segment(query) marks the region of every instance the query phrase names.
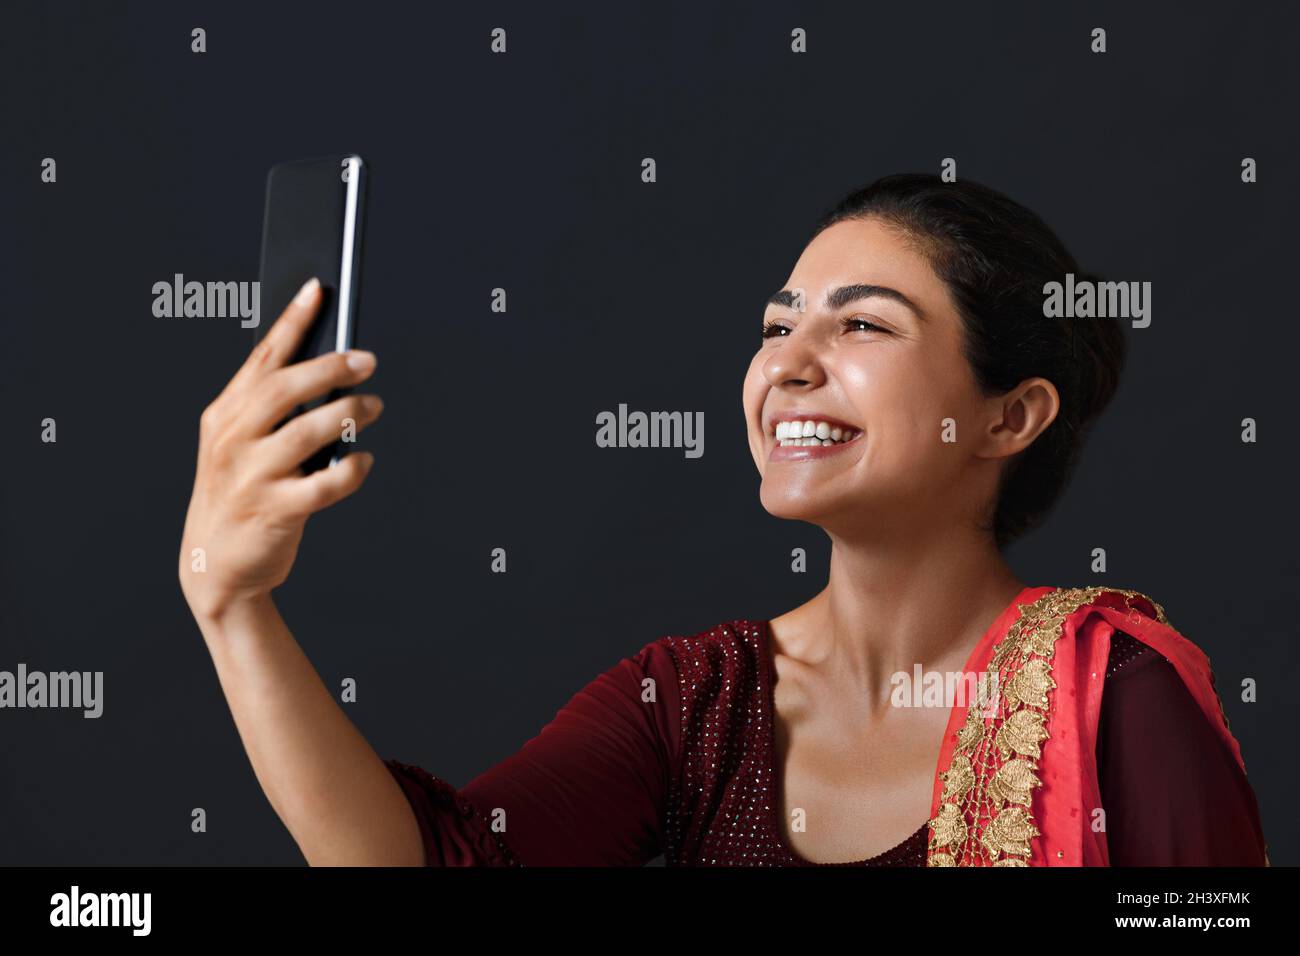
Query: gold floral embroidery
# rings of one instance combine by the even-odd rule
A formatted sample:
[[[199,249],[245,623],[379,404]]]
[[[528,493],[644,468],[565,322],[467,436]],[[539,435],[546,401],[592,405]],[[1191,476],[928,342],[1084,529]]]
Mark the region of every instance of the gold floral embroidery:
[[[1051,691],[1057,686],[1052,674],[1055,646],[1068,616],[1106,592],[1122,594],[1130,608],[1135,597],[1152,606],[1160,623],[1169,624],[1162,606],[1139,592],[1112,588],[1056,589],[1021,607],[1017,620],[993,650],[988,667],[997,676],[998,700],[971,702],[963,726],[956,732],[956,743],[947,769],[938,774],[943,785],[939,812],[930,822],[928,866],[1029,866],[1032,839],[1041,835],[1032,813],[1033,790],[1043,785],[1037,773],[1052,711]],[[995,714],[985,718],[985,711],[995,702]]]

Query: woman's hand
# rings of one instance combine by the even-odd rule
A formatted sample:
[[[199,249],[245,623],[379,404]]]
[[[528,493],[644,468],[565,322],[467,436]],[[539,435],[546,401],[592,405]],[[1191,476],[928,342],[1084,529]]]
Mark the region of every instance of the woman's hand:
[[[376,395],[349,395],[315,408],[276,428],[296,406],[336,389],[356,385],[372,375],[376,358],[369,352],[330,353],[296,364],[288,364],[313,321],[321,299],[320,285],[314,278],[304,286],[216,399],[202,412],[195,484],[185,522],[179,564],[181,587],[191,610],[200,621],[218,619],[237,606],[255,603],[288,578],[308,516],[350,495],[362,484],[374,460],[370,453],[350,453],[336,465],[305,476],[298,465],[321,447],[339,440],[348,418],[358,431],[376,420],[384,407]]]

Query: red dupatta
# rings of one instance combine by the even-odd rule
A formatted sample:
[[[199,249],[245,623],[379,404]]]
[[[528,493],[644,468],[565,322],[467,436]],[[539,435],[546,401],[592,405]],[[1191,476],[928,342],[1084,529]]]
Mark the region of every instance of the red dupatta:
[[[953,707],[939,758],[932,800],[928,866],[1109,866],[1106,836],[1098,817],[1102,810],[1096,763],[1096,737],[1111,636],[1118,628],[1166,656],[1245,772],[1240,747],[1231,733],[1214,685],[1208,656],[1171,627],[1160,605],[1138,592],[1118,589],[1033,587],[1024,589],[982,638],[966,664],[966,673],[997,675],[991,699]]]

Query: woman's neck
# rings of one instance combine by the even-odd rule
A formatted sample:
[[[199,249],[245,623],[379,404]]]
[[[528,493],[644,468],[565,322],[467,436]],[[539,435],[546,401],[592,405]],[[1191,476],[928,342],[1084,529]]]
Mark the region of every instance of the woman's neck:
[[[917,663],[925,670],[959,671],[984,633],[1026,585],[1016,577],[990,538],[973,530],[963,535],[948,530],[935,542],[918,535],[905,542],[851,542],[833,537],[828,586],[805,606],[807,613],[791,635],[793,645],[781,649],[812,665],[822,667],[862,687],[870,700],[887,699],[894,673],[911,673]]]

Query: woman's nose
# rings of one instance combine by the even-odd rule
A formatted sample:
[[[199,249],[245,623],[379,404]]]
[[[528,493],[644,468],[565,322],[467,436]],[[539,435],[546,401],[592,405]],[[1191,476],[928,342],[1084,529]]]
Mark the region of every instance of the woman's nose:
[[[773,350],[764,362],[763,373],[773,387],[788,386],[798,386],[818,383],[823,375],[818,347],[813,340],[799,337],[797,331],[788,336],[780,348]]]

